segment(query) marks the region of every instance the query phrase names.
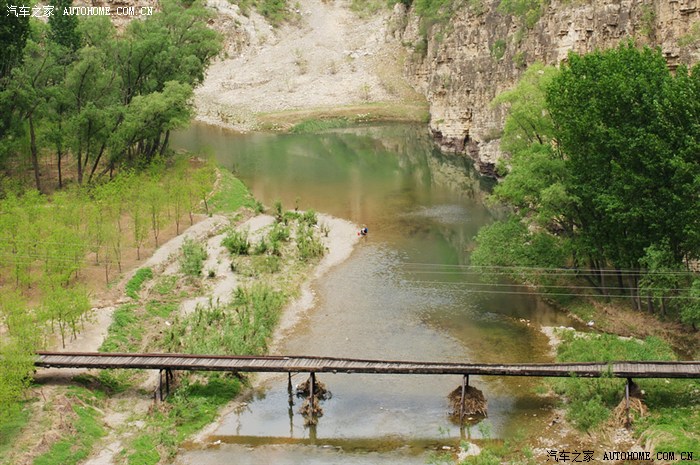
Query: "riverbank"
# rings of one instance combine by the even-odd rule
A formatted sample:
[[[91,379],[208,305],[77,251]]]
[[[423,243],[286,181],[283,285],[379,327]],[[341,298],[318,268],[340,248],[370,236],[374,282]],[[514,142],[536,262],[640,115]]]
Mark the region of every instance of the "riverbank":
[[[302,290],[301,285],[311,276],[316,277],[348,257],[357,238],[355,225],[342,220],[312,213],[283,212],[282,216],[260,215],[247,207],[237,212],[218,213],[204,219],[159,247],[137,270],[129,273],[113,292],[113,300],[105,299],[97,318],[66,346],[66,350],[85,351],[165,351],[180,348],[182,352],[197,352],[196,335],[191,332],[193,319],[217,311],[228,315],[228,308],[258,310],[247,302],[259,295],[272,296],[274,301],[264,325],[249,327],[247,335],[259,338],[257,346],[240,346],[241,352],[227,345],[200,347],[206,353],[257,353],[264,350],[281,315],[285,325],[292,325],[306,308],[297,301],[283,310],[286,301],[302,296],[301,301],[311,303],[309,284]],[[163,404],[153,402],[153,393],[157,384],[157,373],[125,371],[74,370],[38,370],[26,410],[31,420],[14,439],[12,450],[3,451],[2,464],[75,463],[100,448],[100,452],[80,463],[102,465],[114,463],[155,464],[173,456],[179,442],[215,419],[219,408],[232,399],[240,389],[241,380],[227,376],[183,375],[177,377],[175,391],[169,400]],[[74,444],[66,435],[69,431],[81,430],[85,411],[89,411],[89,423],[97,428],[89,441]],[[218,192],[234,192],[249,197],[229,172],[219,178]],[[246,235],[250,242],[245,254],[231,255],[230,237],[237,232]],[[303,251],[298,242],[303,239],[318,246],[313,252]],[[208,199],[211,205],[231,205],[230,198],[226,203],[215,194]],[[207,339],[216,339],[214,331],[209,327]],[[58,453],[56,446],[70,449],[66,454]],[[74,395],[77,389],[83,389],[86,394]],[[56,408],[64,409],[64,414],[56,415]]]
[[[258,130],[288,130],[305,121],[343,119],[351,123],[371,121],[386,121],[427,122],[428,106],[425,98],[410,87],[402,76],[406,51],[392,35],[389,9],[382,8],[370,15],[353,12],[348,1],[301,0],[296,4],[295,20],[273,27],[257,14],[242,15],[238,7],[224,2],[210,0],[210,4],[218,13],[217,24],[238,24],[234,29],[221,29],[227,36],[227,55],[211,66],[202,85],[194,91],[198,121],[243,132]]]

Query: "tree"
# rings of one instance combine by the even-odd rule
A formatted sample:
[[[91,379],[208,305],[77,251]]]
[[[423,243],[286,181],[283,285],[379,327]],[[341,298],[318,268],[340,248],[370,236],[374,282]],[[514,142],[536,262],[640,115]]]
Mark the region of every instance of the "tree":
[[[50,16],[48,22],[50,27],[49,38],[69,51],[74,52],[80,48],[82,40],[80,31],[78,29],[78,17],[75,15],[63,15],[64,9],[72,6],[72,0],[52,0],[50,3],[54,8],[55,13]]]

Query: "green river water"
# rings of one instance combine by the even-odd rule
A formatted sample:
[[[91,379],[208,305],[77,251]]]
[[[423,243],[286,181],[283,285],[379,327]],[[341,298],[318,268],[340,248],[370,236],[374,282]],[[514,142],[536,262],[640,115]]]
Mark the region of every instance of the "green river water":
[[[501,282],[496,286],[480,281],[482,273],[469,267],[469,251],[479,227],[492,221],[495,213],[483,204],[490,183],[478,176],[464,157],[439,153],[423,126],[385,125],[328,131],[318,134],[260,134],[240,135],[204,125],[196,125],[174,136],[174,147],[212,154],[244,181],[257,199],[270,206],[278,198],[286,208],[310,208],[368,226],[370,234],[358,243],[350,258],[313,284],[316,305],[283,343],[281,352],[288,354],[405,360],[480,362],[533,362],[551,360],[546,339],[536,328],[540,325],[568,325],[572,322],[523,289]],[[319,376],[334,396],[323,404],[324,414],[316,428],[304,428],[299,399],[289,408],[285,376],[271,376],[239,411],[226,415],[206,444],[182,452],[175,462],[181,464],[393,464],[426,463],[430,451],[459,443],[460,438],[504,438],[540,430],[549,404],[532,393],[533,382],[525,378],[472,377],[471,384],[483,391],[488,401],[489,418],[480,425],[460,430],[448,420],[447,394],[461,384],[460,376],[408,376],[327,374]],[[298,374],[293,383],[304,381]]]

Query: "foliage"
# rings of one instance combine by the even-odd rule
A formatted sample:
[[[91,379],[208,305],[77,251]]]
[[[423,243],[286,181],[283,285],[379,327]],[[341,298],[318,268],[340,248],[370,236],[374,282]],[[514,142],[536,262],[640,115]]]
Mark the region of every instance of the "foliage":
[[[505,54],[507,42],[503,39],[497,39],[491,46],[490,50],[492,57],[496,60],[501,60]]]
[[[131,279],[127,283],[125,289],[126,294],[133,299],[139,299],[138,293],[139,293],[144,282],[151,279],[153,276],[153,270],[149,267],[145,267],[143,268],[139,268]]]
[[[137,306],[133,305],[124,305],[115,310],[113,315],[112,322],[109,327],[107,336],[99,349],[100,352],[132,352],[136,347],[136,345],[140,340],[143,328],[139,326],[139,322],[135,312]]]
[[[237,211],[240,207],[256,208],[255,202],[245,185],[228,170],[220,170],[221,177],[218,187],[209,201],[212,212],[223,212],[228,213]]]
[[[78,15],[66,15],[62,14],[65,8],[70,8],[72,5],[72,0],[54,0],[50,3],[54,8],[57,13],[50,16],[48,22],[50,27],[49,38],[69,51],[73,52],[79,49],[82,41],[80,32],[78,29]]]
[[[518,17],[523,25],[527,28],[532,28],[540,18],[549,0],[501,0],[497,10],[502,13],[512,15]]]
[[[226,306],[214,305],[198,306],[194,313],[174,323],[165,336],[168,351],[179,353],[198,353],[240,355],[256,355],[265,353],[268,340],[276,323],[285,300],[283,294],[274,290],[265,284],[255,284],[248,288],[237,287],[231,303]]]
[[[14,15],[6,15],[7,31],[18,35],[12,39],[3,37],[3,44],[8,55],[8,67],[0,79],[0,112],[3,116],[0,135],[0,163],[25,157],[31,160],[37,190],[42,190],[39,159],[46,149],[55,152],[59,171],[59,187],[63,184],[61,169],[62,158],[69,155],[76,163],[78,183],[92,182],[121,166],[141,167],[166,153],[170,131],[187,123],[192,113],[192,88],[202,81],[206,67],[220,49],[220,37],[206,25],[210,13],[197,2],[186,8],[178,2],[166,1],[161,4],[161,10],[143,21],[131,21],[122,35],[117,33],[107,17],[92,17],[79,20],[76,16],[52,15],[48,25],[32,20],[32,28],[25,30],[24,22],[15,24]],[[52,4],[58,8],[71,3],[66,0],[57,0]],[[14,45],[22,46],[20,55]]]
[[[289,132],[297,134],[313,133],[317,133],[321,131],[331,129],[344,128],[354,124],[356,124],[356,122],[346,117],[335,117],[337,118],[321,119],[312,119],[303,121],[293,126]]]
[[[321,241],[315,233],[313,228],[309,226],[307,222],[300,222],[297,231],[296,239],[299,256],[302,261],[306,261],[320,257],[322,257],[325,253],[325,247]]]
[[[252,6],[263,16],[274,25],[278,25],[289,18],[290,10],[286,0],[231,0],[231,2],[237,4],[241,10],[242,13],[247,16]]]
[[[4,457],[7,452],[17,445],[14,442],[15,438],[19,435],[24,427],[29,423],[31,410],[28,408],[21,407],[13,403],[7,404],[3,403],[3,411],[0,420],[0,457]]]
[[[696,323],[695,299],[690,296],[693,278],[688,271],[690,262],[700,256],[700,202],[686,201],[697,193],[700,167],[696,154],[700,146],[700,127],[696,123],[700,108],[700,66],[690,71],[681,66],[674,75],[669,72],[661,52],[624,43],[619,48],[581,56],[571,53],[568,62],[559,71],[537,64],[530,67],[515,88],[497,97],[493,104],[509,106],[501,147],[511,153],[509,173],[494,191],[495,197],[513,206],[516,214],[529,231],[510,229],[523,241],[540,234],[549,235],[551,244],[564,254],[551,261],[551,252],[544,247],[542,262],[586,269],[582,274],[592,289],[602,295],[629,296],[635,308],[642,309],[642,298],[647,300],[649,310],[660,309],[662,314],[678,318],[685,314],[689,323]],[[527,266],[537,262],[517,245],[501,252],[485,238],[506,232],[503,225],[487,231],[481,242],[490,247],[490,253],[476,251],[474,255],[485,263],[495,262],[510,266]],[[507,245],[514,244],[510,237],[501,237]]]
[[[585,334],[564,330],[558,334],[562,341],[557,350],[557,362],[610,362],[618,360],[674,360],[675,356],[671,348],[658,338],[650,337],[644,340],[622,339],[614,335],[602,334]],[[570,378],[553,381],[555,390],[567,398],[567,418],[583,431],[589,431],[608,419],[611,409],[617,405],[624,393],[624,380],[606,377],[591,379]],[[677,389],[679,385],[666,385],[660,380],[644,380],[639,383],[649,392]],[[647,401],[653,405],[656,400],[652,397]]]
[[[201,276],[203,264],[207,257],[207,252],[205,247],[201,243],[197,242],[190,238],[186,238],[181,246],[180,269],[182,273],[188,276]]]
[[[539,276],[539,270],[546,268],[558,268],[564,265],[567,255],[566,249],[557,238],[549,234],[541,232],[530,232],[525,225],[513,216],[509,220],[497,222],[481,229],[475,239],[477,246],[470,259],[475,266],[496,267],[502,267],[504,273],[509,273],[512,277],[522,281],[527,281],[541,284],[546,283],[546,276]]]
[[[81,405],[74,403],[71,408],[75,414],[72,426],[76,433],[54,443],[48,451],[36,457],[33,463],[37,465],[67,465],[76,464],[85,459],[91,453],[93,445],[106,433],[98,417],[98,411],[91,405]],[[90,392],[82,389],[72,394],[76,397],[80,395],[80,403],[85,404],[86,399],[89,403],[94,404],[96,399]]]
[[[249,251],[250,245],[248,238],[248,230],[241,230],[231,229],[222,241],[222,245],[228,249],[231,254],[236,255],[247,255]]]
[[[156,465],[161,458],[155,446],[159,445],[159,450],[164,450],[168,458],[172,459],[180,443],[207,424],[213,422],[218,414],[218,410],[236,397],[240,391],[241,385],[239,380],[227,374],[214,373],[201,377],[194,382],[185,377],[182,384],[167,400],[168,408],[156,411],[148,417],[149,433],[137,435],[127,447],[128,453],[127,458],[129,465]]]

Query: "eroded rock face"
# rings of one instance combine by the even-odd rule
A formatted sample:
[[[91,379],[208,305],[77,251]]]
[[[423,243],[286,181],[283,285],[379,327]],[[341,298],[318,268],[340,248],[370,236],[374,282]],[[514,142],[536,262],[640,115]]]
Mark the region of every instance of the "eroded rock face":
[[[497,159],[508,155],[500,152],[499,139],[505,116],[504,109],[491,107],[490,103],[497,94],[513,86],[527,66],[536,61],[556,65],[566,59],[570,50],[581,53],[610,48],[631,37],[638,43],[660,47],[672,70],[680,64],[694,64],[700,61],[700,43],[679,46],[679,39],[689,34],[692,25],[700,20],[700,0],[552,0],[539,21],[529,30],[524,28],[519,19],[498,13],[498,0],[484,0],[485,11],[481,13],[464,7],[441,29],[431,28],[424,54],[416,50],[406,65],[406,75],[413,85],[426,96],[430,104],[431,131],[443,150],[463,153],[474,159],[478,168],[485,174],[493,174]],[[420,51],[420,20],[413,12],[396,7],[391,22],[404,27],[393,33],[411,48]]]

